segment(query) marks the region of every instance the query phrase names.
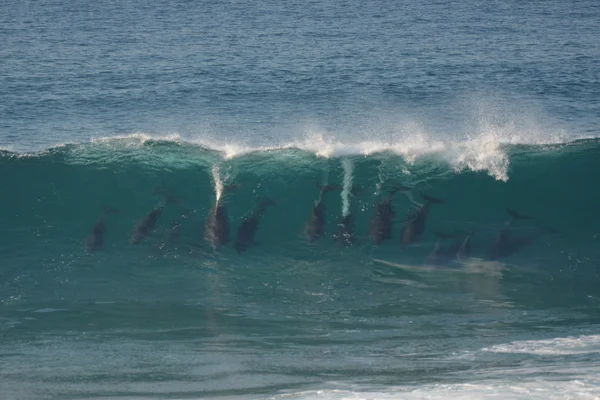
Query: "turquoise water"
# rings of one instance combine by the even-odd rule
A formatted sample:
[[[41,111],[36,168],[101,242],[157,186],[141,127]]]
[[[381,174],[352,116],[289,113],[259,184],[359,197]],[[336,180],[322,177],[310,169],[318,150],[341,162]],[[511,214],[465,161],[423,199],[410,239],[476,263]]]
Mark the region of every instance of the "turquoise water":
[[[3,2],[0,11],[0,177],[4,191],[0,203],[0,392],[6,399],[123,398],[383,399],[404,398],[596,398],[599,394],[599,222],[599,68],[598,5],[592,1],[562,2],[303,2],[69,2]],[[214,205],[221,205],[229,235],[219,247],[205,238]],[[392,211],[376,226],[391,225],[390,235],[377,245],[373,239],[374,221],[387,200]],[[353,223],[345,229],[351,240],[339,240],[341,218],[350,215]],[[407,239],[416,226],[427,209],[423,233]]]

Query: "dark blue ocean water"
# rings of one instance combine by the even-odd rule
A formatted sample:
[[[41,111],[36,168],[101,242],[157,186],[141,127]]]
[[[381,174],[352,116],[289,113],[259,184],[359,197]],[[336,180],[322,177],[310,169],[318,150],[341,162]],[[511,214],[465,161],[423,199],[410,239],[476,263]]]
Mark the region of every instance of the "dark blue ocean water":
[[[600,189],[600,4],[594,1],[326,1],[322,2],[178,1],[6,1],[0,2],[0,210],[0,397],[7,399],[172,398],[332,399],[461,398],[597,398],[600,394],[600,215]],[[220,206],[220,231],[211,228],[216,206]]]

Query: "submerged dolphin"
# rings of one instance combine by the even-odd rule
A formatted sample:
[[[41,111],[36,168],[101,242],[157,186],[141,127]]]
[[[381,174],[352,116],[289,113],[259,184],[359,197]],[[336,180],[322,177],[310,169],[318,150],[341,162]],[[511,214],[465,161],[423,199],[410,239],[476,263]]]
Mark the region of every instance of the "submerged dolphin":
[[[377,245],[381,244],[385,240],[391,238],[393,225],[395,214],[391,202],[393,195],[400,190],[408,190],[408,187],[401,186],[394,189],[381,201],[375,205],[375,212],[370,221],[370,236],[373,243]]]
[[[463,261],[470,257],[471,253],[471,238],[473,234],[472,230],[460,244],[456,252],[456,257],[459,261]]]
[[[507,257],[513,255],[522,248],[532,244],[534,239],[527,237],[512,237],[509,232],[509,227],[506,227],[498,233],[493,243],[487,251],[487,257],[491,260],[496,260],[503,257]]]
[[[116,212],[117,210],[113,208],[105,208],[99,218],[96,222],[92,228],[90,235],[86,238],[86,249],[89,251],[94,251],[99,249],[103,246],[104,240],[104,235],[106,228],[105,217],[110,213]]]
[[[192,213],[188,211],[181,213],[181,216],[174,220],[171,224],[165,231],[164,240],[157,245],[155,249],[162,251],[172,246],[179,240],[181,233],[181,229],[183,222],[183,220],[188,218]]]
[[[510,232],[512,225],[515,220],[528,220],[532,218],[521,214],[519,214],[512,210],[507,208],[508,213],[512,219],[507,222],[505,227],[498,232],[492,244],[487,251],[487,257],[491,260],[495,260],[502,257],[506,257],[515,254],[520,249],[533,243],[533,239],[526,237],[513,237]]]
[[[457,237],[455,234],[449,234],[437,232],[433,232],[437,236],[437,240],[433,250],[427,257],[426,263],[432,265],[443,265],[447,264],[452,261],[456,254],[457,248],[456,243],[446,247],[443,246],[443,241]]]
[[[206,221],[204,238],[211,246],[215,250],[228,242],[230,238],[229,219],[225,205],[222,202],[224,197],[219,197],[214,205],[210,210]],[[235,189],[239,186],[235,184],[229,184],[224,187],[223,194]]]
[[[219,199],[210,210],[206,221],[205,230],[205,238],[213,248],[215,251],[217,249],[229,241],[229,223],[227,211],[224,205],[223,205]]]
[[[309,242],[314,242],[322,233],[324,229],[325,223],[325,214],[326,208],[323,202],[324,193],[328,192],[334,189],[334,187],[330,185],[320,185],[319,199],[315,201],[314,205],[311,211],[311,215],[305,227],[305,236]]]
[[[243,220],[238,229],[234,246],[238,254],[240,254],[255,244],[254,241],[254,236],[261,220],[267,207],[275,204],[271,199],[263,199],[251,213],[250,215]]]
[[[337,229],[334,235],[334,239],[337,244],[341,246],[349,247],[353,245],[354,241],[354,217],[351,213],[347,215],[342,217],[337,225]]]
[[[450,234],[435,232],[434,233],[438,238],[433,251],[429,255],[426,262],[431,265],[445,265],[455,260],[463,261],[470,256],[471,249],[470,244],[472,233],[469,233],[465,239],[461,240],[459,238],[460,233]],[[443,242],[448,239],[455,239],[455,242],[445,247],[443,246]]]
[[[130,237],[130,244],[137,244],[149,234],[153,231],[156,226],[158,219],[161,215],[166,205],[177,202],[172,198],[167,196],[167,200],[154,208],[141,220],[137,223]]]
[[[421,195],[426,201],[426,203],[418,208],[413,210],[409,213],[402,230],[401,237],[401,242],[402,248],[406,247],[407,245],[415,242],[420,238],[424,231],[429,210],[430,204],[439,204],[443,203],[443,200],[437,199],[423,194]]]

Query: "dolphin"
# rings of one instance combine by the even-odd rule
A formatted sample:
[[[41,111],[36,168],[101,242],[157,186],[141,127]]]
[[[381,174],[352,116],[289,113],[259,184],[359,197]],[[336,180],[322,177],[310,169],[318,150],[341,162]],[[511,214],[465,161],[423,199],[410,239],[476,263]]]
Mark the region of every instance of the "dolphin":
[[[164,209],[166,205],[177,202],[171,197],[167,197],[166,201],[160,204],[154,208],[141,220],[136,224],[132,233],[130,237],[130,244],[137,244],[149,234],[153,231],[155,227],[159,217],[161,216]]]
[[[460,243],[456,252],[456,257],[459,261],[463,261],[470,257],[471,251],[471,238],[473,235],[473,231],[472,231],[470,232],[469,232],[465,239]]]
[[[520,214],[513,210],[509,208],[506,208],[507,213],[515,220],[530,220],[533,219],[529,216],[525,216],[527,215]]]
[[[439,232],[434,232],[434,235],[438,237],[433,251],[428,256],[426,262],[431,265],[445,265],[457,258],[459,258],[459,253],[470,254],[470,239],[468,238],[462,241],[458,238],[461,233],[455,233],[451,234]],[[443,242],[450,239],[456,239],[453,243],[445,247],[443,246]]]
[[[410,211],[404,224],[401,235],[401,242],[402,248],[406,247],[407,245],[415,242],[420,238],[424,231],[429,210],[430,204],[440,204],[445,201],[438,199],[423,194],[421,195],[426,201],[426,203],[418,208]]]
[[[404,186],[399,186],[390,191],[384,199],[375,204],[375,212],[370,221],[370,236],[373,243],[377,245],[381,244],[385,240],[391,238],[393,225],[395,214],[391,202],[393,195],[397,192],[403,190],[409,190],[409,188]]]
[[[354,216],[351,214],[349,214],[341,217],[337,225],[337,230],[334,235],[334,239],[337,244],[341,246],[349,247],[353,245],[354,241]]]
[[[430,265],[444,265],[450,262],[454,255],[454,250],[452,246],[445,248],[443,245],[443,241],[447,239],[454,238],[456,235],[442,233],[438,232],[434,232],[438,239],[437,240],[433,250],[427,257],[426,263]]]
[[[254,241],[254,236],[265,211],[268,206],[273,206],[276,204],[271,200],[267,198],[261,200],[257,207],[243,220],[238,229],[234,246],[238,254],[240,254],[255,244]]]
[[[215,251],[217,249],[229,241],[229,223],[227,211],[224,205],[218,200],[210,210],[206,221],[205,230],[205,238],[213,248]]]
[[[445,265],[455,260],[462,261],[470,257],[471,251],[471,238],[473,233],[471,230],[464,239],[460,239],[464,234],[461,232],[456,232],[451,234],[439,232],[433,232],[437,239],[436,243],[432,252],[427,256],[426,263],[430,265]],[[443,242],[451,239],[455,239],[454,242],[445,247],[443,246]]]
[[[155,248],[160,251],[166,250],[167,248],[172,246],[179,240],[181,233],[181,229],[183,222],[183,220],[188,218],[193,212],[185,211],[176,219],[171,223],[169,227],[165,230],[164,239],[163,241],[157,244]]]
[[[110,213],[117,212],[116,208],[105,208],[96,222],[93,227],[89,235],[86,240],[86,249],[89,251],[94,251],[99,249],[103,246],[104,240],[104,235],[106,228],[105,217]]]
[[[507,257],[513,255],[522,248],[532,244],[534,239],[527,237],[512,237],[509,232],[509,227],[506,227],[498,233],[491,247],[488,249],[487,254],[488,259],[492,260],[496,260],[503,257]]]
[[[222,202],[223,196],[217,199],[215,205],[210,210],[206,220],[204,237],[209,243],[214,250],[216,250],[230,240],[229,220],[226,208]],[[224,194],[237,188],[238,184],[229,184],[224,187]]]
[[[515,220],[529,220],[533,218],[520,214],[512,210],[507,208],[507,212],[511,218],[501,230],[496,235],[492,244],[487,251],[487,257],[491,260],[496,260],[502,257],[506,257],[515,254],[520,249],[533,243],[533,239],[526,237],[515,237],[511,235],[510,230]]]
[[[313,242],[322,234],[325,224],[325,214],[326,208],[323,202],[324,193],[325,193],[334,189],[334,187],[330,185],[320,185],[319,199],[315,201],[314,205],[311,211],[311,215],[305,227],[305,236],[309,242]]]

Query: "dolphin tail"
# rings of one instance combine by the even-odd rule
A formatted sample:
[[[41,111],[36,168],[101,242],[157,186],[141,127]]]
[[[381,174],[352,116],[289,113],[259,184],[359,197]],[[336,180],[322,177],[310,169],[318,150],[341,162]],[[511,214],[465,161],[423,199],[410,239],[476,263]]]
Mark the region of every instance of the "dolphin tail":
[[[464,260],[470,257],[471,251],[471,235],[469,235],[461,242],[456,251],[456,258],[459,260]]]
[[[526,220],[533,219],[529,216],[525,216],[527,215],[520,214],[513,210],[509,208],[506,208],[507,213],[514,219],[521,220]]]
[[[421,197],[427,201],[428,203],[435,204],[443,204],[444,202],[444,200],[432,197],[428,195],[422,194],[421,193]]]

